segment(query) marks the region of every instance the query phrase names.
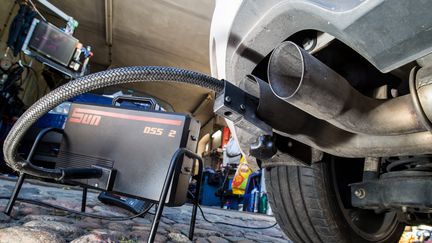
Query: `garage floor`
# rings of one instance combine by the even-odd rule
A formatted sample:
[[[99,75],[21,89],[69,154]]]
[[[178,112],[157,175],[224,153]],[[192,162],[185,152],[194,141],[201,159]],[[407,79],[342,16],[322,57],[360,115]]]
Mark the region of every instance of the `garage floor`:
[[[62,212],[17,202],[11,217],[0,213],[0,242],[75,242],[146,242],[152,218],[152,215],[127,221],[113,222],[90,218],[66,215]],[[278,226],[264,230],[251,230],[207,223],[198,214],[194,242],[290,242],[283,234]],[[19,197],[41,200],[45,202],[79,210],[81,191],[74,188],[61,187],[51,184],[31,181],[33,182],[24,184]],[[189,204],[178,208],[166,208],[163,215],[155,242],[190,242],[187,238],[191,207]],[[208,219],[214,221],[224,221],[240,225],[259,226],[272,225],[276,220],[269,216],[210,208],[203,208]],[[100,214],[108,216],[124,216],[126,212],[121,209],[105,206],[98,201],[96,193],[89,192],[87,212]],[[8,179],[0,178],[0,196],[9,196],[15,183]],[[0,200],[0,208],[2,212],[6,204],[6,200]]]

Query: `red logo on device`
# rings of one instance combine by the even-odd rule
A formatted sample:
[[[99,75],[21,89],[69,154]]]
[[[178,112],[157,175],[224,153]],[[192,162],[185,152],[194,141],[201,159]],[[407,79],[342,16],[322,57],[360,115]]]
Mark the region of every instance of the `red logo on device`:
[[[68,120],[71,122],[78,123],[95,126],[98,126],[100,122],[101,118],[102,117],[98,115],[88,114],[77,111],[77,109],[74,109],[70,119]]]
[[[126,114],[112,112],[82,108],[74,108],[71,117],[69,118],[69,122],[84,124],[95,126],[99,125],[102,116],[107,117],[121,119],[146,122],[160,124],[172,125],[177,126],[181,126],[183,122],[180,120],[167,119],[147,116]]]

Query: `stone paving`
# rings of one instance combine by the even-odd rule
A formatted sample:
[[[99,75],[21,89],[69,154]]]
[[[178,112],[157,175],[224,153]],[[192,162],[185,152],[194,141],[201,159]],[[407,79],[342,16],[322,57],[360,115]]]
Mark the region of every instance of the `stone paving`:
[[[139,242],[146,242],[149,232],[153,215],[149,215],[125,221],[110,221],[67,214],[62,211],[16,202],[11,218],[0,212],[0,242],[22,243],[57,242],[70,242],[74,243],[93,242],[122,242],[126,243]],[[209,223],[203,220],[198,212],[194,238],[193,242],[201,243],[226,242],[290,242],[282,232],[278,226],[263,230],[254,230]],[[76,188],[45,183],[37,181],[32,181],[24,184],[19,197],[40,200],[48,203],[66,207],[79,211],[81,207],[81,191]],[[187,237],[192,206],[186,205],[178,208],[165,208],[158,231],[155,242],[190,242]],[[234,224],[260,227],[273,224],[275,219],[269,216],[203,207],[204,212],[210,221],[222,221]],[[105,205],[97,201],[97,193],[89,191],[88,196],[86,212],[109,216],[126,216],[130,213],[122,209]],[[14,186],[14,182],[0,177],[0,197],[9,196]],[[0,199],[0,210],[3,211],[7,201]]]

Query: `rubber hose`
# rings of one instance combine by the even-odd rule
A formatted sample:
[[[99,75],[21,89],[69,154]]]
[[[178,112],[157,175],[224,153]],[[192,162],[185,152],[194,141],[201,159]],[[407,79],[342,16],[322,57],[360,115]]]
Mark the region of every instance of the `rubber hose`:
[[[65,177],[66,169],[48,169],[35,166],[18,155],[18,148],[21,141],[27,130],[40,118],[46,113],[60,104],[65,101],[80,94],[104,87],[115,85],[128,83],[160,81],[191,84],[207,88],[216,92],[220,92],[223,88],[224,82],[201,73],[170,67],[148,66],[141,67],[128,67],[113,69],[85,76],[69,82],[55,89],[40,99],[35,103],[19,118],[10,131],[4,142],[3,148],[4,158],[9,167],[21,173],[25,173],[39,177],[61,180]]]

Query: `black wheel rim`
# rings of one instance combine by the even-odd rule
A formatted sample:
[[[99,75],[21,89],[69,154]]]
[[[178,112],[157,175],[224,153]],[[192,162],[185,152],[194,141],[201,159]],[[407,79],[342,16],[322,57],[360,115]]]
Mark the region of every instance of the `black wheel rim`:
[[[350,190],[348,185],[352,183],[362,181],[363,165],[362,160],[352,161],[339,161],[348,159],[331,157],[330,162],[330,166],[332,178],[332,183],[340,210],[351,229],[359,236],[367,241],[376,242],[386,241],[398,229],[399,223],[395,212],[388,212],[376,213],[375,211],[351,207],[350,202]]]

